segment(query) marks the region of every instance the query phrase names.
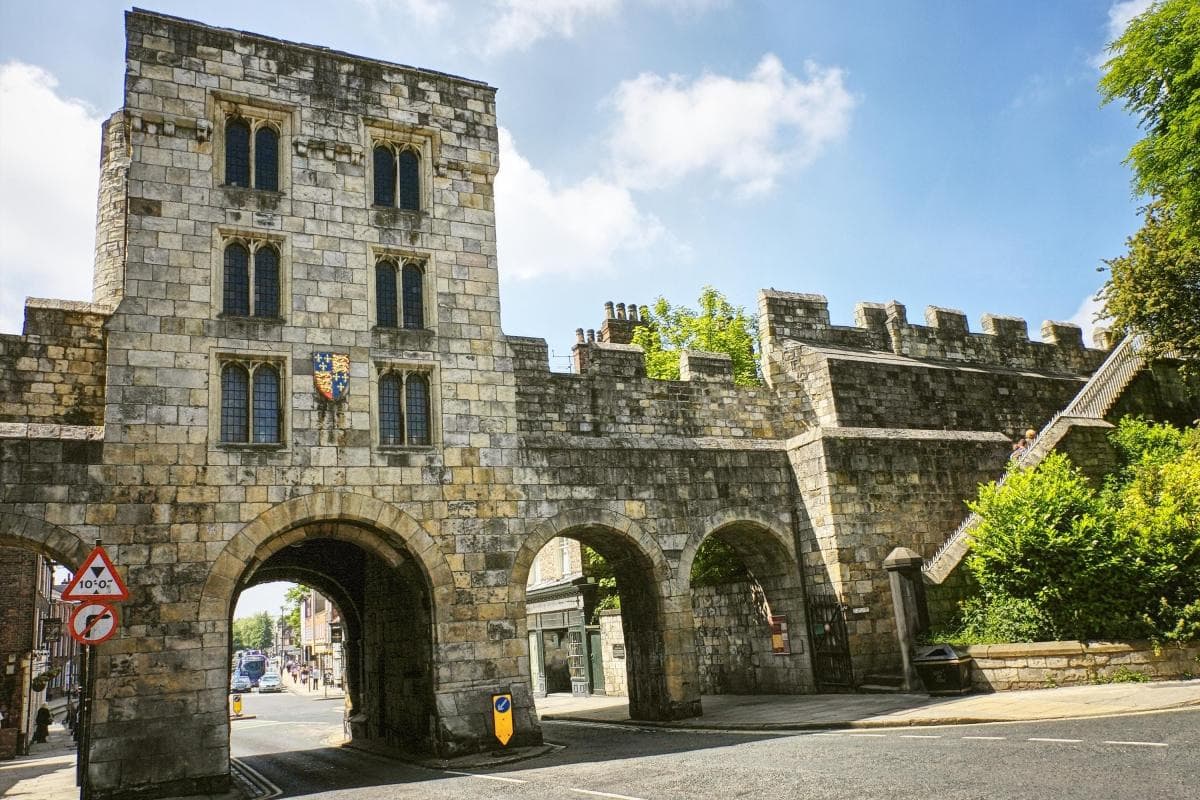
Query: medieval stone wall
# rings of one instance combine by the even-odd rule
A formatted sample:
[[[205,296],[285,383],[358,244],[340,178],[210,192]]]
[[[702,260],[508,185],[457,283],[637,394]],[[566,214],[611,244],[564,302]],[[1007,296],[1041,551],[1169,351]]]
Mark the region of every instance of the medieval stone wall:
[[[107,316],[94,306],[84,303],[30,299],[27,304],[23,335],[0,334],[0,373],[5,379],[0,385],[0,422],[93,425],[102,424],[104,414],[106,353],[104,326]]]
[[[362,645],[362,661],[347,667],[354,735],[450,755],[487,746],[491,694],[512,692],[518,745],[540,740],[529,684],[524,588],[538,550],[560,535],[591,545],[615,567],[621,598],[631,714],[660,720],[699,714],[702,679],[689,574],[700,543],[715,534],[743,558],[772,609],[803,630],[807,592],[834,596],[851,610],[849,655],[858,674],[889,667],[898,659],[881,560],[898,544],[929,555],[961,519],[978,483],[1003,471],[1012,432],[1039,426],[1069,397],[1104,354],[1083,347],[1076,327],[1048,322],[1041,342],[1029,342],[1024,321],[989,315],[975,334],[959,312],[930,308],[924,325],[909,324],[901,304],[859,304],[853,326],[831,325],[824,297],[763,291],[759,303],[765,387],[734,387],[727,358],[687,353],[679,381],[650,381],[639,349],[627,344],[639,319],[609,312],[599,336],[578,337],[575,376],[549,373],[546,342],[501,333],[492,185],[499,164],[493,88],[473,81],[135,10],[128,15],[125,106],[106,123],[94,306],[31,303],[25,336],[0,339],[0,540],[21,540],[73,565],[91,542],[102,538],[131,588],[119,635],[100,647],[90,775],[97,799],[224,791],[228,783],[227,687],[231,605],[239,590],[268,578],[311,581],[346,606],[348,635]],[[270,366],[280,374],[280,442],[222,442],[221,373],[226,364]],[[233,241],[279,253],[278,315],[240,316],[224,309],[225,250]],[[429,379],[430,442],[384,445],[380,434],[379,380],[389,369]],[[237,118],[278,132],[277,188],[227,186],[226,129]],[[412,329],[379,324],[375,266],[387,258],[419,264],[424,320]],[[415,211],[375,205],[372,157],[379,144],[419,153],[420,201]],[[793,637],[793,654],[749,663],[738,686],[805,691],[816,683],[803,643]],[[327,400],[314,391],[313,353],[342,353],[350,363],[346,398]],[[719,629],[757,629],[752,615],[729,608]],[[368,560],[352,575],[350,551]]]

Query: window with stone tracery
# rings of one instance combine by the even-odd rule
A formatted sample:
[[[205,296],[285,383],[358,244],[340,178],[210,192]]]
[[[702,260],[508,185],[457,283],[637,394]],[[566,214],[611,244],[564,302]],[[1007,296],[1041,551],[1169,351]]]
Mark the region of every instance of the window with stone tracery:
[[[225,120],[224,185],[268,191],[279,191],[279,131],[274,122],[234,116]]]
[[[385,257],[376,262],[375,273],[376,326],[384,328],[422,329],[426,327],[424,306],[425,278],[425,264],[413,259],[401,259]]]
[[[238,237],[228,240],[224,247],[221,289],[221,313],[226,316],[277,319],[281,316],[281,267],[280,250],[277,244],[271,241]]]
[[[278,444],[282,442],[283,420],[281,396],[282,384],[280,366],[272,362],[236,359],[221,361],[220,374],[220,410],[219,441],[224,444]]]
[[[421,210],[421,157],[416,148],[410,145],[390,142],[379,142],[374,145],[372,152],[373,188],[373,205],[416,211]]]
[[[430,373],[426,369],[391,366],[382,371],[378,380],[377,407],[379,426],[379,444],[385,446],[426,446],[432,444]]]

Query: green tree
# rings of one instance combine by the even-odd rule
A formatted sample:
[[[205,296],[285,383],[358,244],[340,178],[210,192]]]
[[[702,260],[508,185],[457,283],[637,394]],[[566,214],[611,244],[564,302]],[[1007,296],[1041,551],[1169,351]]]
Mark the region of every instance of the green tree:
[[[1121,98],[1128,110],[1139,117],[1139,124],[1147,134],[1131,148],[1128,160],[1135,172],[1134,187],[1139,193],[1167,199],[1180,210],[1179,221],[1194,229],[1200,220],[1200,5],[1193,0],[1161,0],[1130,22],[1122,36],[1108,46],[1111,56],[1099,85],[1105,103]]]
[[[1175,222],[1175,208],[1161,200],[1146,208],[1144,226],[1127,240],[1128,254],[1106,261],[1111,274],[1100,294],[1107,313],[1123,329],[1146,333],[1152,353],[1173,351],[1190,360],[1200,359],[1200,237]]]
[[[1121,98],[1126,108],[1137,116],[1145,135],[1132,147],[1127,162],[1133,167],[1135,191],[1152,199],[1145,211],[1145,226],[1128,241],[1128,254],[1107,262],[1112,272],[1101,295],[1108,315],[1124,330],[1136,329],[1146,336],[1153,352],[1175,351],[1192,360],[1200,356],[1200,4],[1192,0],[1161,0],[1132,21],[1121,37],[1109,45],[1111,56],[1099,85],[1105,104]]]
[[[273,645],[274,637],[273,633],[274,621],[268,612],[263,611],[250,617],[233,620],[233,641],[235,649],[250,649],[265,650]]]
[[[291,630],[293,637],[298,638],[300,633],[301,604],[311,591],[309,587],[302,585],[294,585],[285,590],[284,605],[280,610],[285,622]]]
[[[679,351],[685,349],[724,353],[731,357],[735,384],[749,386],[761,384],[755,350],[757,338],[757,323],[740,307],[735,307],[716,289],[707,285],[700,293],[698,312],[684,306],[672,306],[665,298],[659,297],[653,306],[643,308],[642,315],[649,324],[635,328],[632,342],[644,348],[648,376],[663,380],[678,380],[680,376]]]

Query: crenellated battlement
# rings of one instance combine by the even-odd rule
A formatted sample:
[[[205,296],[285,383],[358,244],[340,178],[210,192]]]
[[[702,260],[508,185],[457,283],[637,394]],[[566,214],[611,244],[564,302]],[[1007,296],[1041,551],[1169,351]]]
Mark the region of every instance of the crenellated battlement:
[[[1083,347],[1081,328],[1071,323],[1046,321],[1041,325],[1042,342],[1030,341],[1026,320],[1016,317],[984,313],[981,320],[982,333],[971,333],[964,312],[930,305],[925,311],[925,325],[909,323],[906,307],[899,302],[875,303],[861,302],[855,306],[853,326],[833,325],[830,320],[827,298],[821,295],[763,290],[758,297],[763,354],[770,361],[790,342],[843,349],[887,352],[924,360],[959,362],[981,367],[1026,370],[1055,374],[1079,375],[1091,373],[1103,360],[1104,350]]]

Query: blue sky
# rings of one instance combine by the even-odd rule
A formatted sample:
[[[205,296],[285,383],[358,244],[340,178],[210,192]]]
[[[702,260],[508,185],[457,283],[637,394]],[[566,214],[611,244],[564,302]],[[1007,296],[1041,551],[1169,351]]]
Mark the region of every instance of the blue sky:
[[[1080,306],[1103,282],[1102,259],[1119,255],[1140,221],[1123,158],[1139,132],[1120,106],[1100,107],[1096,84],[1106,43],[1148,0],[1057,0],[1053,2],[672,0],[371,0],[196,3],[143,1],[148,9],[479,79],[497,87],[502,146],[496,202],[504,331],[547,338],[556,368],[564,370],[576,327],[599,327],[603,301],[650,303],[658,296],[693,305],[702,285],[711,284],[751,310],[761,287],[826,294],[834,322],[850,323],[856,301],[903,301],[916,322],[927,304],[962,309],[976,331],[982,312],[1023,316],[1036,337],[1042,319],[1088,321]],[[119,2],[5,2],[0,9],[0,332],[17,332],[25,295],[89,300],[99,119],[121,106],[124,8]]]

